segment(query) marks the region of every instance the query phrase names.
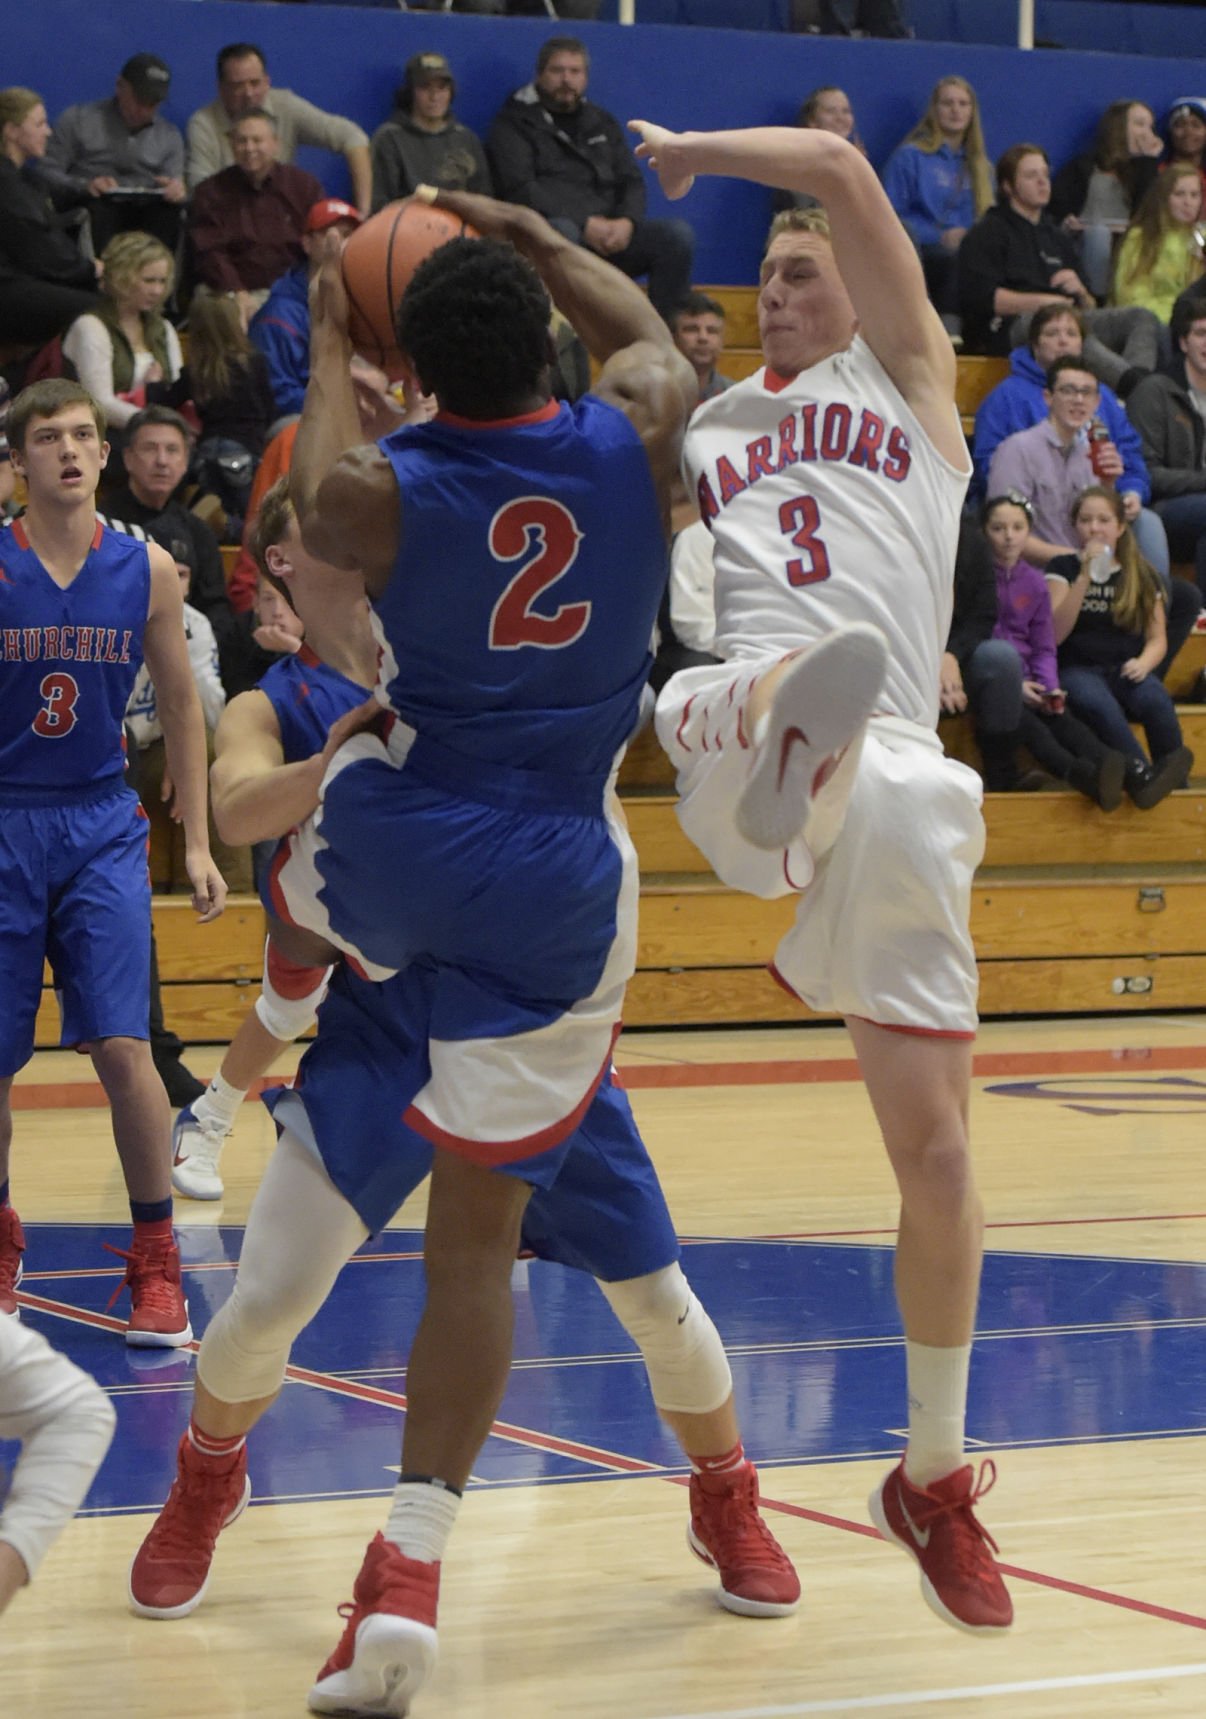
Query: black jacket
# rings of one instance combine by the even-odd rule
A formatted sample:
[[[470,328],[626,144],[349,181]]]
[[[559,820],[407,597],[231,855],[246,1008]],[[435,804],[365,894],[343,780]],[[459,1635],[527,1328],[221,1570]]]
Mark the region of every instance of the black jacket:
[[[1079,216],[1087,200],[1090,180],[1095,167],[1095,152],[1090,150],[1065,164],[1054,177],[1048,213],[1053,221],[1060,222],[1068,215]],[[1132,216],[1149,187],[1158,176],[1159,164],[1156,159],[1144,156],[1132,156],[1125,170],[1124,187]]]
[[[482,145],[473,131],[454,119],[440,132],[432,133],[414,124],[411,115],[399,107],[373,135],[371,142],[372,182],[372,205],[374,213],[389,202],[411,195],[419,184],[428,184],[441,189],[491,194],[492,185]]]
[[[1206,440],[1206,427],[1193,405],[1188,390],[1183,360],[1179,355],[1167,371],[1148,374],[1129,394],[1125,408],[1140,438],[1144,460],[1150,473],[1153,501],[1206,492],[1206,472],[1202,464],[1203,445]]]
[[[94,266],[82,256],[78,245],[54,210],[46,191],[25,177],[10,159],[0,154],[0,279],[27,277],[57,285],[98,290]]]
[[[1074,239],[1044,215],[1035,224],[1003,204],[997,204],[976,222],[964,238],[959,254],[959,295],[966,349],[974,352],[1006,354],[1010,351],[1009,330],[1010,317],[1000,317],[994,309],[994,296],[998,287],[1025,293],[1052,292],[1051,277],[1067,267],[1078,271],[1080,266]]]
[[[486,143],[497,197],[533,208],[547,217],[568,219],[580,228],[591,215],[640,221],[645,211],[645,185],[619,122],[607,111],[583,100],[571,136],[539,100],[534,84],[529,84],[509,98],[496,117]]]
[[[990,549],[983,531],[965,514],[961,519],[955,565],[953,610],[946,650],[957,659],[962,672],[966,674],[969,661],[976,647],[991,637],[997,620],[997,595],[995,573]]]

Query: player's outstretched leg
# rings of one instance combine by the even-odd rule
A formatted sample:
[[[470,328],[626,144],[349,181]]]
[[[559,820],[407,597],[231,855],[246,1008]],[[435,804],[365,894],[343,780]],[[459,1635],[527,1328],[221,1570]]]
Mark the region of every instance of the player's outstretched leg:
[[[998,1550],[996,1542],[975,1516],[973,1506],[993,1485],[997,1471],[991,1460],[984,1460],[977,1475],[970,1463],[922,1488],[909,1483],[903,1460],[878,1486],[869,1499],[870,1514],[883,1537],[911,1556],[920,1567],[922,1594],[933,1611],[948,1624],[973,1634],[996,1634],[1011,1626],[1014,1611],[993,1556]]]
[[[874,711],[887,671],[889,647],[880,629],[866,623],[852,623],[819,640],[785,664],[771,691],[769,709],[757,718],[755,728],[755,759],[734,813],[740,834],[755,847],[771,850],[787,846],[803,829],[812,797],[832,771],[828,767],[854,739]]]

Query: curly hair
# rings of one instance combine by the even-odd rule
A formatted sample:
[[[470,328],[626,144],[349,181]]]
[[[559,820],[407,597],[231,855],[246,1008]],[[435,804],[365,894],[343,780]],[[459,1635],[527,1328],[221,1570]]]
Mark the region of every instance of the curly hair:
[[[171,292],[174,280],[175,264],[172,252],[159,240],[146,232],[132,230],[116,234],[106,245],[101,258],[104,268],[102,285],[107,295],[115,300],[119,299],[134,286],[141,271],[152,264],[166,263],[168,270],[165,297]]]
[[[509,416],[535,391],[548,389],[550,299],[533,268],[509,246],[494,240],[461,238],[445,243],[423,261],[407,287],[397,314],[398,346],[413,364],[425,390],[435,394],[442,408],[466,418],[485,419]]]

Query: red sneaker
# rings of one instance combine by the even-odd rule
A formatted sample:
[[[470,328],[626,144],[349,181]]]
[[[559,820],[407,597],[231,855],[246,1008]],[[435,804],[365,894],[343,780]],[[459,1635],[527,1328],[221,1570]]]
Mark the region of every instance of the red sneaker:
[[[131,1608],[142,1617],[172,1619],[188,1615],[199,1605],[206,1591],[217,1535],[243,1512],[251,1495],[245,1444],[231,1457],[212,1459],[198,1453],[185,1433],[178,1448],[178,1472],[167,1501],[131,1564],[128,1589]]]
[[[19,1319],[19,1307],[15,1291],[23,1276],[22,1256],[25,1245],[23,1230],[17,1212],[10,1206],[0,1207],[0,1314]]]
[[[970,1463],[925,1488],[916,1488],[905,1478],[903,1461],[886,1478],[869,1499],[870,1514],[881,1534],[913,1557],[920,1567],[923,1597],[938,1616],[955,1627],[974,1633],[998,1632],[1009,1628],[1013,1620],[1013,1605],[992,1554],[998,1552],[997,1544],[975,1516],[972,1506],[995,1484],[995,1463],[986,1459],[977,1476]]]
[[[431,1677],[435,1665],[437,1645],[436,1628],[440,1564],[412,1560],[379,1533],[370,1544],[354,1586],[354,1602],[339,1608],[347,1623],[341,1640],[321,1671],[308,1699],[311,1711],[326,1714],[390,1716],[399,1719],[408,1714],[411,1700]]]
[[[795,1611],[802,1590],[795,1569],[758,1512],[758,1476],[753,1464],[747,1463],[732,1473],[720,1475],[692,1474],[690,1481],[691,1514],[688,1529],[688,1545],[700,1559],[717,1570],[720,1577],[719,1603],[727,1610],[744,1616],[783,1616]]]
[[[136,1238],[131,1251],[121,1250],[105,1242],[105,1248],[127,1261],[125,1277],[107,1304],[110,1308],[127,1284],[130,1288],[132,1306],[126,1332],[126,1341],[129,1346],[171,1348],[185,1345],[192,1340],[192,1331],[182,1287],[180,1257],[175,1241],[171,1237],[142,1244]]]

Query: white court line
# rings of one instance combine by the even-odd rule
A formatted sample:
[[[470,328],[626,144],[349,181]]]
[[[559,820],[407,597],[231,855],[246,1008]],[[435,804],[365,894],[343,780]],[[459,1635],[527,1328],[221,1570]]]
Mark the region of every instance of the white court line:
[[[1059,1677],[980,1686],[893,1692],[868,1696],[729,1710],[720,1710],[667,1716],[667,1719],[790,1719],[794,1716],[861,1712],[901,1705],[913,1706],[1030,1693],[1206,1676],[1206,1662],[1118,1672]]]

